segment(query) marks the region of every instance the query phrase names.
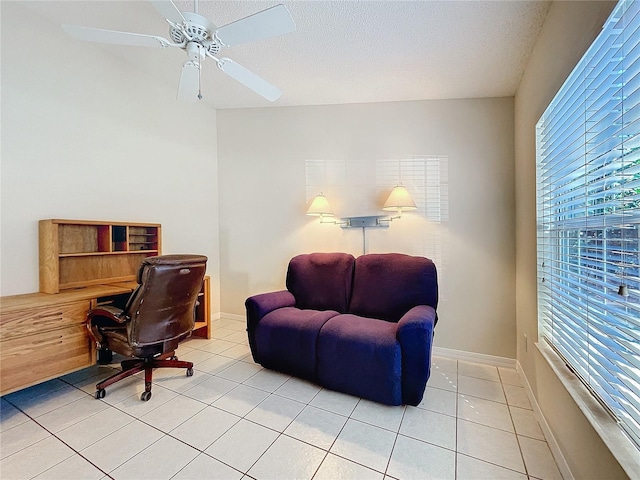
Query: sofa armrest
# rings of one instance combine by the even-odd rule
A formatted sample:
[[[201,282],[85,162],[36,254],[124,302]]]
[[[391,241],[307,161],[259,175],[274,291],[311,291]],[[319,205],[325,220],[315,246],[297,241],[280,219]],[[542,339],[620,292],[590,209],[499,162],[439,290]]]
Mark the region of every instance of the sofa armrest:
[[[398,322],[396,337],[400,345],[402,357],[402,392],[404,404],[416,405],[421,402],[426,384],[430,374],[433,333],[437,315],[435,309],[426,305],[421,305],[413,308],[403,315]]]
[[[247,326],[248,338],[254,361],[256,361],[255,329],[262,318],[269,313],[277,309],[287,307],[291,307],[295,306],[295,297],[286,289],[281,291],[272,292],[256,295],[248,298],[245,302],[247,322]]]
[[[247,314],[248,328],[254,328],[261,319],[267,314],[276,309],[295,306],[295,298],[287,289],[282,291],[272,292],[256,295],[248,298],[245,303],[246,310]]]

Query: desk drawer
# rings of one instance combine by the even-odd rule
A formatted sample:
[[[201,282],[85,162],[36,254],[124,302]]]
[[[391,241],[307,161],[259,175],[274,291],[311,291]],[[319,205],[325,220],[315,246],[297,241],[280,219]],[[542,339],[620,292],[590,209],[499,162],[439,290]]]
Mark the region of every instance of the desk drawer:
[[[11,312],[3,313],[0,318],[0,341],[4,341],[25,336],[63,328],[71,326],[84,324],[90,305],[90,301],[80,301],[71,303],[33,308],[27,308],[18,310]]]
[[[92,346],[84,324],[11,339],[0,342],[0,354],[1,376],[0,381],[1,395],[77,369],[93,365]]]

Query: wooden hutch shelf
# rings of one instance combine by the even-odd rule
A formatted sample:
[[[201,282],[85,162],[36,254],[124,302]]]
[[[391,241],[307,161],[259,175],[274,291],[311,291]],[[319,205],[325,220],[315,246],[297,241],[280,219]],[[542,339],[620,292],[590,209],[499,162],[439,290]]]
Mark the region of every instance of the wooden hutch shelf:
[[[40,273],[40,291],[46,293],[57,293],[61,290],[83,286],[134,280],[138,268],[143,258],[161,254],[161,228],[159,224],[50,219],[39,221]]]

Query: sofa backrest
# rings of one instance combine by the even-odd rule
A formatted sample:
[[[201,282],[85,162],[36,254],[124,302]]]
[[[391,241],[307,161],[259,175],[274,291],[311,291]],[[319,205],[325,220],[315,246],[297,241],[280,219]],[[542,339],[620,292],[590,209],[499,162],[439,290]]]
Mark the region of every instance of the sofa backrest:
[[[313,253],[299,255],[291,259],[289,263],[286,280],[286,286],[296,299],[296,307],[302,309],[325,310],[331,310],[347,314],[351,292],[355,259],[352,255],[344,253]]]
[[[352,293],[349,312],[356,315],[396,322],[409,310],[418,305],[428,305],[437,309],[438,297],[438,288],[436,267],[432,261],[427,258],[395,253],[386,254],[369,254],[358,257],[355,261],[355,267]]]

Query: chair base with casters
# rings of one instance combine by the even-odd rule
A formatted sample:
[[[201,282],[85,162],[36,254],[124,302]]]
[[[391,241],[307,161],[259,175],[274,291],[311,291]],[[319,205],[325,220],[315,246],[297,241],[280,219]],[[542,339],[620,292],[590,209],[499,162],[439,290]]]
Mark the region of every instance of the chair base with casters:
[[[96,384],[96,389],[95,398],[100,399],[104,398],[106,394],[105,388],[119,381],[142,371],[145,371],[145,390],[140,397],[143,402],[151,399],[152,377],[153,368],[186,368],[186,374],[188,377],[193,376],[193,363],[179,360],[175,354],[175,350],[152,358],[140,359],[128,359],[121,362],[122,371],[115,374]]]

